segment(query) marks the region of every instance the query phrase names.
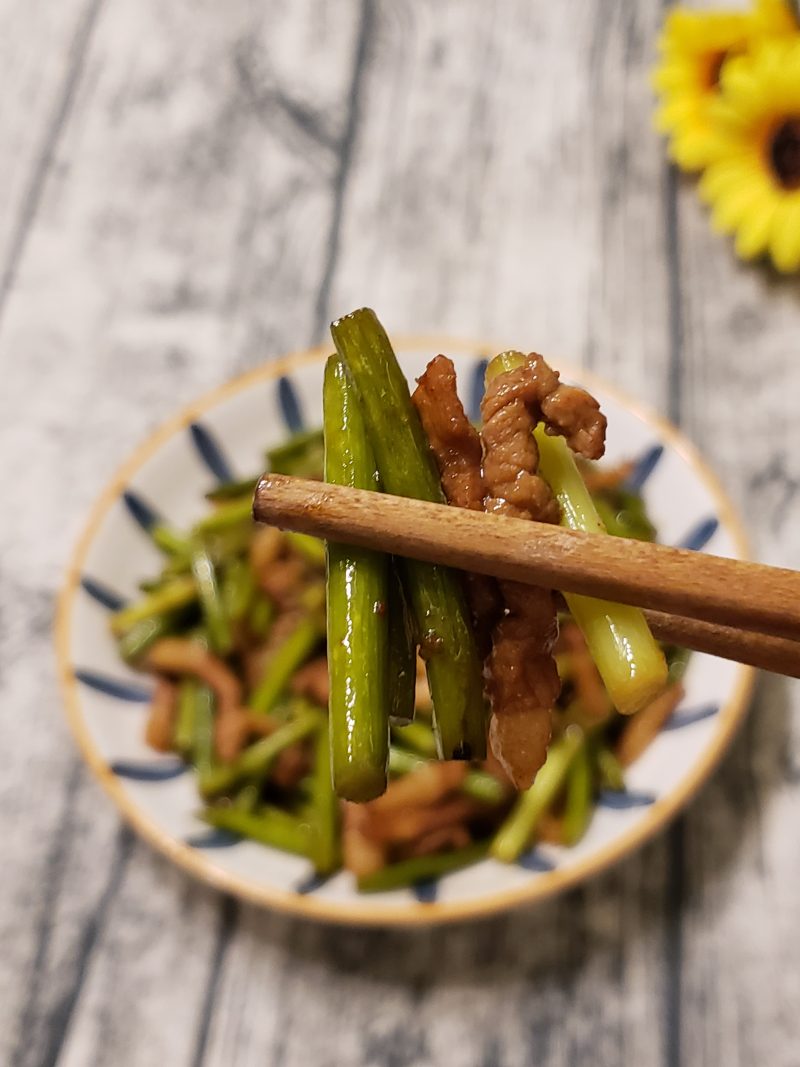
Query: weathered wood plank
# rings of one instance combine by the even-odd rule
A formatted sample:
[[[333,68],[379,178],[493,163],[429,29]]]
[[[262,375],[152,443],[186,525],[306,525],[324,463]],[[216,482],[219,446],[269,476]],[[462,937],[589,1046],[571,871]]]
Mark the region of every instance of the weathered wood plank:
[[[55,6],[39,0],[5,0],[0,13],[4,31],[0,40],[0,67],[4,75],[4,91],[0,100],[0,158],[4,159],[0,179],[0,312],[14,278],[15,270],[40,202],[43,187],[81,76],[87,47],[95,28],[101,5],[94,0],[68,0]]]
[[[665,878],[658,847],[650,847],[642,857],[559,901],[507,918],[443,930],[387,933],[332,930],[326,932],[245,910],[240,931],[226,960],[206,1063],[252,1067],[260,1063],[295,1065],[305,1063],[503,1064],[515,1067],[535,1062],[566,1066],[590,1058],[599,1063],[659,1062],[661,940],[657,929],[662,909],[659,887]]]
[[[3,843],[4,871],[0,928],[4,959],[0,982],[0,1058],[5,1062],[30,1062],[28,1048],[37,1036],[29,1031],[34,1018],[33,1004],[41,994],[57,921],[61,945],[75,947],[81,935],[61,894],[63,879],[76,861],[86,863],[86,855],[71,852],[86,821],[86,776],[59,723],[54,730],[49,706],[53,703],[50,640],[50,584],[56,574],[51,543],[38,546],[38,570],[25,582],[10,564],[10,542],[25,536],[15,523],[13,531],[7,528],[3,540],[3,607],[0,631],[0,663],[5,707],[14,724],[14,754],[6,763],[0,791],[5,816]],[[4,76],[4,90],[0,104],[0,154],[4,160],[0,180],[0,320],[31,230],[83,69],[100,8],[93,2],[67,2],[54,6],[34,1],[27,3],[8,2],[4,6],[0,61]],[[20,425],[19,415],[27,405],[18,399],[17,406],[8,409],[6,455],[20,459],[38,443],[34,425]],[[9,502],[28,487],[17,463],[5,464],[3,485]],[[115,820],[112,812],[101,812],[84,836],[86,844],[102,841]],[[39,782],[35,818],[29,819],[31,782]],[[100,881],[87,887],[86,908],[96,904]],[[14,393],[6,370],[3,399]],[[19,720],[25,720],[25,741],[19,742]],[[49,694],[42,700],[42,675]],[[22,395],[27,399],[30,382]]]
[[[116,895],[110,903],[87,968],[79,999],[63,1033],[51,1033],[51,1041],[62,1040],[59,1064],[79,1066],[114,1063],[147,1065],[155,1062],[192,1064],[206,1005],[204,994],[222,938],[226,944],[233,930],[230,907],[221,910],[219,897],[194,885],[166,861],[141,847],[123,872]]]
[[[692,808],[686,822],[686,880],[682,930],[681,1051],[683,1062],[695,1064],[773,1062],[789,1065],[800,1055],[800,1030],[793,1007],[800,978],[800,939],[795,888],[800,871],[794,828],[800,815],[800,729],[800,686],[785,679],[764,678],[749,722],[725,765]],[[759,559],[800,567],[800,542],[795,534],[800,515],[800,431],[796,417],[796,399],[800,393],[800,370],[794,353],[800,318],[796,282],[778,279],[767,267],[738,265],[729,243],[713,236],[691,185],[684,183],[679,198],[680,288],[683,354],[680,370],[680,405],[687,426],[743,510]]]
[[[99,20],[20,259],[0,338],[0,352],[18,365],[2,390],[2,446],[22,463],[3,484],[16,521],[3,531],[4,602],[12,612],[0,636],[6,706],[25,710],[25,739],[8,752],[2,782],[5,811],[14,815],[3,884],[4,995],[0,999],[3,1050],[20,1065],[54,1063],[62,1055],[72,1062],[152,1063],[154,1033],[162,1032],[165,1059],[192,1063],[215,959],[230,939],[231,926],[217,927],[225,906],[146,851],[119,836],[115,813],[84,774],[58,714],[50,650],[50,593],[91,498],[133,444],[179,404],[245,366],[310,339],[333,215],[332,183],[346,121],[350,68],[321,62],[331,47],[347,55],[356,36],[357,10],[335,16],[321,3],[288,18],[282,5],[161,4],[119,1],[110,17]],[[59,514],[64,537],[47,536],[49,506]],[[319,72],[310,78],[285,58],[300,54]],[[48,484],[55,490],[49,505],[33,487]],[[280,83],[279,105],[270,103]]]
[[[664,390],[667,311],[661,190],[663,167],[659,145],[650,132],[650,98],[646,79],[660,13],[658,4],[470,4],[382,4],[353,182],[348,189],[343,234],[348,257],[332,291],[331,312],[369,302],[397,329],[500,337],[550,353],[566,361],[594,364],[645,398],[658,403]]]

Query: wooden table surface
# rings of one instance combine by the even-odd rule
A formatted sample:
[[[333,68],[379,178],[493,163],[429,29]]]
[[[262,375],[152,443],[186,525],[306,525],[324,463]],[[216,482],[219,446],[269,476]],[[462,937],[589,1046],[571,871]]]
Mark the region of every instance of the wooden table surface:
[[[720,771],[672,829],[611,872],[551,903],[484,923],[420,932],[363,932],[328,928],[257,911],[195,884],[131,835],[80,761],[61,714],[51,641],[53,594],[90,502],[128,451],[177,407],[247,367],[323,339],[329,319],[366,302],[393,330],[504,337],[598,371],[679,422],[705,452],[745,514],[760,559],[800,567],[800,311],[797,284],[735,261],[728,243],[712,236],[693,189],[669,168],[652,126],[648,73],[663,9],[660,0],[293,0],[0,0],[0,428],[4,517],[0,527],[0,682],[3,690],[0,861],[0,1062],[11,1066],[220,1067],[618,1065],[796,1066],[800,1061],[800,688],[781,679],[763,677],[752,715]]]

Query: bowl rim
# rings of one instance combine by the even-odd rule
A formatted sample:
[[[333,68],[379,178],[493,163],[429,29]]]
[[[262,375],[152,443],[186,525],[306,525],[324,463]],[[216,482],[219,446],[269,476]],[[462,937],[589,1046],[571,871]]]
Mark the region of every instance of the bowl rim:
[[[522,886],[498,891],[473,900],[420,902],[373,906],[365,896],[359,907],[257,884],[217,865],[209,856],[169,835],[137,805],[97,749],[82,712],[80,692],[71,658],[73,603],[78,592],[85,558],[102,521],[129,483],[132,475],[169,439],[223,401],[262,382],[276,379],[295,369],[323,360],[330,352],[330,345],[321,345],[273,359],[204,393],[150,433],[115,471],[95,501],[66,566],[65,576],[57,597],[54,632],[59,685],[69,727],[86,763],[125,820],[151,847],[207,885],[245,901],[287,914],[350,926],[422,926],[487,917],[511,908],[545,900],[611,867],[661,831],[684,808],[710,776],[730,744],[750,704],[757,671],[739,664],[730,698],[719,710],[717,731],[695,767],[671,792],[656,800],[634,826],[607,845],[565,868],[542,873]],[[669,421],[592,372],[558,363],[563,375],[606,394],[642,420],[692,467],[715,501],[720,518],[742,559],[750,557],[749,543],[742,523],[720,482],[693,444]],[[494,344],[439,334],[396,334],[392,340],[397,350],[423,350],[476,354],[502,350]]]

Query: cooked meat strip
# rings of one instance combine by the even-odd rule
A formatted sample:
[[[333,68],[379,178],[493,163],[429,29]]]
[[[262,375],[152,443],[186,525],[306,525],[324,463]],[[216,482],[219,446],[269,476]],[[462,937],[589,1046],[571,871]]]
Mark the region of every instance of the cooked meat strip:
[[[242,686],[237,677],[223,661],[208,650],[200,642],[178,637],[166,637],[156,642],[147,652],[146,663],[151,669],[171,674],[187,674],[195,676],[212,688],[216,698],[216,708],[214,729],[215,749],[223,760],[231,760],[237,755],[244,743],[248,733],[241,709]]]
[[[226,706],[238,707],[241,702],[241,684],[231,669],[218,657],[209,651],[200,642],[178,637],[165,637],[154,643],[146,654],[145,663],[148,668],[154,671],[179,675],[188,674],[199,678],[214,690],[219,707]]]
[[[492,649],[488,663],[488,690],[492,708],[489,736],[492,751],[518,789],[528,788],[545,759],[551,735],[551,712],[560,691],[560,681],[551,650],[557,634],[556,616],[549,590],[504,581],[500,587],[506,603],[506,614],[494,628]]]
[[[297,671],[291,680],[290,687],[293,694],[307,698],[323,707],[327,707],[329,695],[329,676],[327,660],[325,656],[320,656],[308,662]]]
[[[416,664],[415,703],[416,710],[431,710],[432,704],[429,686],[427,680],[425,663],[418,654]]]
[[[605,421],[594,398],[582,390],[560,384],[558,376],[538,354],[530,354],[522,367],[497,376],[488,386],[482,403],[485,498],[486,511],[543,522],[559,522],[559,508],[548,485],[538,474],[539,453],[532,430],[543,420],[549,432],[562,433],[574,450],[594,459],[603,452]],[[551,591],[511,582],[501,582],[500,586],[507,612],[495,627],[488,669],[492,716],[489,733],[492,750],[518,788],[527,788],[545,759],[552,729],[551,714],[561,687],[552,651],[557,634],[556,609]]]
[[[547,434],[563,436],[573,452],[590,460],[597,460],[604,454],[607,420],[600,410],[598,402],[586,391],[578,387],[560,384],[540,403]],[[541,357],[531,355],[529,361],[537,359],[544,363]]]
[[[285,540],[282,534],[277,528],[268,526],[257,526],[253,533],[249,549],[249,561],[252,569],[256,574],[260,574],[268,568],[281,554],[285,546]]]
[[[275,731],[281,727],[282,721],[269,714],[256,713],[244,707],[242,710],[246,720],[249,737],[260,738],[271,736]]]
[[[600,410],[599,404],[593,396],[581,388],[560,383],[559,376],[538,353],[530,353],[526,358],[526,365],[520,369],[524,383],[521,390],[528,405],[537,408],[549,434],[564,436],[571,450],[587,459],[599,459],[604,451],[607,420]]]
[[[270,627],[264,643],[248,651],[244,658],[245,675],[248,692],[252,692],[259,684],[270,662],[289,635],[293,632],[302,614],[296,610],[287,610],[278,615]]]
[[[412,396],[437,464],[444,493],[449,504],[477,511],[483,510],[485,487],[481,466],[482,448],[479,434],[468,418],[458,395],[455,368],[451,360],[443,355],[438,355],[429,363]],[[485,656],[489,652],[491,630],[502,609],[497,583],[487,576],[468,573],[466,577],[466,591],[479,650]]]
[[[491,577],[473,572],[465,572],[465,587],[477,649],[482,659],[486,659],[490,651],[492,630],[503,610],[502,596],[498,582]]]
[[[487,493],[484,503],[485,510],[515,517],[556,523],[560,516],[557,504],[548,485],[538,474],[539,455],[533,432],[539,418],[536,378],[531,375],[529,366],[525,366],[497,376],[488,386],[481,405],[483,420],[482,431],[484,477]]]
[[[575,686],[575,694],[586,717],[597,722],[606,719],[612,710],[611,702],[596,666],[588,650],[585,639],[577,625],[571,622],[563,627],[559,642],[569,654],[573,682]]]
[[[438,852],[455,850],[467,847],[471,840],[469,830],[460,824],[433,830],[423,835],[400,852],[399,858],[409,858],[432,855]]]
[[[259,582],[261,588],[273,602],[282,608],[289,608],[297,602],[298,594],[302,591],[308,570],[306,563],[299,557],[288,555],[286,557],[277,559],[261,572]]]
[[[538,449],[532,439],[514,433],[515,420],[521,419],[528,424],[544,421],[547,433],[564,436],[573,451],[588,459],[598,459],[604,452],[606,421],[596,400],[585,390],[560,383],[558,373],[552,370],[540,354],[530,353],[523,366],[496,377],[488,387],[482,404],[483,428],[481,432],[484,448],[484,479],[492,495],[520,507],[520,517],[534,518],[530,505],[535,509],[538,521],[557,521],[558,515],[548,501],[553,499],[548,490],[542,497],[540,485],[532,484],[526,473],[536,474],[538,467]],[[494,418],[495,422],[487,440],[487,423]],[[487,443],[493,440],[492,456],[487,456]],[[505,487],[505,494],[490,490]],[[507,514],[513,514],[504,508],[497,508]],[[529,413],[526,420],[523,409]]]
[[[562,816],[553,814],[552,812],[545,812],[541,817],[536,830],[536,837],[537,841],[555,845],[560,845],[564,844],[564,833],[563,820]]]
[[[507,792],[511,793],[513,789],[513,785],[505,769],[493,752],[490,747],[485,760],[482,765],[482,769],[489,773],[504,786]]]
[[[377,812],[370,809],[370,818],[365,827],[365,833],[373,840],[389,845],[399,845],[411,842],[433,831],[456,825],[463,825],[466,820],[475,816],[478,806],[475,801],[465,796],[454,796],[447,799],[443,799],[433,806],[420,807],[410,806],[389,813]]]
[[[157,678],[146,726],[145,739],[147,744],[158,751],[165,752],[172,751],[174,744],[174,736],[177,713],[177,687],[171,682],[163,678]]]
[[[455,367],[451,360],[443,355],[437,355],[428,365],[425,372],[417,381],[417,387],[412,396],[412,400],[419,414],[439,469],[443,489],[448,502],[456,506],[481,511],[485,493],[481,467],[482,452],[479,434],[467,417],[457,392]]]
[[[642,754],[669,719],[680,703],[684,695],[683,685],[679,682],[672,685],[661,693],[648,705],[635,715],[628,718],[616,746],[616,755],[623,767],[627,767]]]
[[[270,715],[255,714],[246,708],[227,708],[223,714],[217,714],[214,724],[214,745],[217,756],[224,762],[230,762],[238,756],[251,738],[261,738],[269,736],[281,727],[281,722]],[[269,776],[272,782],[284,789],[293,788],[308,771],[311,761],[307,745],[299,743],[288,747],[279,754]]]
[[[287,540],[280,531],[272,527],[260,527],[254,533],[249,552],[249,562],[257,578],[259,586],[278,607],[287,610],[296,604],[305,587],[308,570],[307,562],[294,551]]]
[[[518,788],[527,788],[544,761],[551,734],[551,711],[561,687],[551,651],[557,634],[556,614],[551,593],[547,590],[504,581],[500,585],[507,612],[494,628],[492,648],[488,663],[488,687],[492,708],[490,739],[492,751]],[[527,366],[496,377],[488,386],[482,405],[483,420],[484,476],[487,486],[486,511],[556,523],[559,517],[558,507],[547,484],[538,475],[538,451],[532,432],[538,420],[528,405],[537,397]]]
[[[344,867],[358,877],[374,873],[383,867],[386,859],[384,846],[370,839],[365,832],[365,827],[369,820],[368,805],[344,802],[342,806],[343,816],[342,846]]]
[[[613,490],[619,488],[632,474],[636,465],[634,461],[625,461],[610,467],[604,466],[595,469],[588,463],[581,462],[579,466],[583,479],[589,491],[593,494],[607,490]]]
[[[288,790],[296,787],[299,783],[309,772],[311,765],[311,755],[306,744],[300,743],[288,747],[279,754],[270,775],[271,781],[280,788]]]
[[[417,808],[436,805],[450,793],[458,789],[468,772],[468,764],[459,761],[428,762],[420,768],[390,782],[386,792],[366,805],[372,813],[380,816],[405,810],[409,807]]]
[[[242,707],[219,705],[214,721],[214,748],[217,756],[223,762],[231,762],[236,758],[244,747],[252,731],[250,726],[248,712]]]

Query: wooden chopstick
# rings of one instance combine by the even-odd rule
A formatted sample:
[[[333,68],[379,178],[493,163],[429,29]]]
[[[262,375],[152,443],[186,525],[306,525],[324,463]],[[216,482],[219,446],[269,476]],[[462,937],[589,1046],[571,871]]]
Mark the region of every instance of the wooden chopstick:
[[[259,521],[318,536],[499,577],[648,608],[661,638],[791,675],[796,675],[800,635],[800,572],[630,540],[576,532],[553,526],[269,473],[261,478],[254,497],[254,517]]]
[[[663,642],[709,654],[789,677],[800,678],[800,642],[747,630],[743,630],[679,616],[644,609],[644,614],[654,635]]]

